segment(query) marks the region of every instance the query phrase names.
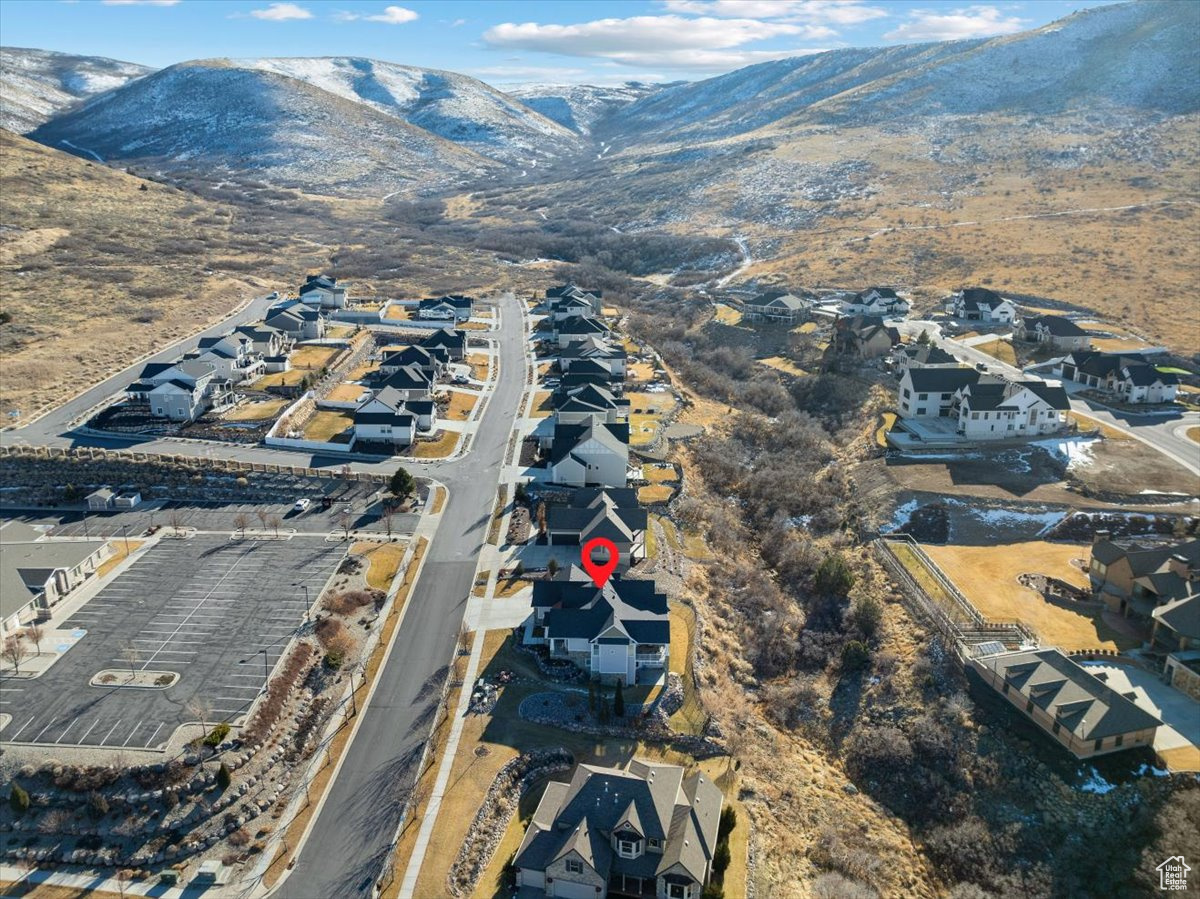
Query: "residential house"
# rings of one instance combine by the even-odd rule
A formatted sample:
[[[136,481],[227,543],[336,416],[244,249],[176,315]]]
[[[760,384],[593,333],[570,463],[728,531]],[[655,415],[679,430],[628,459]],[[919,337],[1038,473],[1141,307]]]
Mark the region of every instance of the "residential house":
[[[1015,332],[1020,339],[1037,343],[1059,350],[1085,350],[1091,347],[1091,339],[1087,332],[1074,322],[1062,316],[1052,315],[1023,315],[1015,323]]]
[[[901,376],[907,368],[962,367],[958,359],[931,342],[923,344],[917,343],[894,346],[892,357],[897,376]]]
[[[1148,619],[1155,608],[1169,601],[1187,596],[1200,578],[1200,538],[1181,541],[1164,541],[1147,538],[1111,539],[1108,531],[1100,530],[1095,533],[1089,559],[1088,574],[1094,594],[1111,610],[1120,612],[1123,616]]]
[[[13,633],[37,618],[46,616],[54,605],[93,575],[111,552],[108,542],[100,540],[56,540],[42,537],[39,533],[20,522],[6,522],[0,529],[0,639]]]
[[[897,293],[895,289],[888,287],[872,287],[850,296],[842,301],[841,313],[846,316],[902,317],[908,313],[911,305]]]
[[[326,319],[320,308],[307,305],[298,301],[286,301],[270,308],[264,321],[266,325],[281,331],[293,341],[322,339],[326,332]]]
[[[1178,377],[1169,371],[1162,371],[1137,354],[1118,354],[1095,351],[1079,350],[1071,353],[1062,360],[1057,371],[1063,378],[1109,394],[1118,402],[1133,404],[1154,404],[1175,402],[1178,390]]]
[[[593,421],[574,425],[556,423],[548,461],[549,479],[551,483],[580,487],[588,486],[623,487],[627,486],[629,428],[627,424],[611,424]]]
[[[617,397],[607,387],[597,384],[586,384],[575,386],[559,386],[551,395],[550,403],[555,413],[556,422],[564,424],[579,424],[590,421],[598,421],[614,424],[627,421],[630,403],[628,399]]]
[[[753,320],[764,320],[790,323],[806,321],[813,305],[811,299],[798,296],[786,291],[767,291],[758,295],[744,304],[743,313],[745,318]]]
[[[230,381],[216,378],[216,369],[212,363],[198,360],[185,360],[177,363],[149,363],[144,366],[137,380],[126,388],[126,394],[131,403],[146,404],[150,415],[182,422],[192,421],[210,407],[221,407],[233,401]]]
[[[347,307],[347,287],[344,282],[339,284],[336,278],[322,275],[308,275],[304,283],[299,290],[299,297],[301,302],[308,305],[326,309],[338,309]]]
[[[980,376],[975,382],[963,384],[952,399],[950,415],[958,419],[958,433],[970,440],[982,440],[1040,436],[1058,433],[1068,428],[1066,413],[1070,408],[1069,399],[1061,384],[1036,380],[1016,381]]]
[[[599,588],[589,579],[582,581],[574,579],[569,569],[563,578],[533,581],[533,629],[527,631],[529,641],[549,646],[550,657],[568,659],[596,679],[608,682],[620,681],[628,686],[639,682],[638,671],[647,670],[640,680],[656,680],[663,675],[669,659],[670,627],[667,597],[658,591],[653,580],[629,580],[613,575]]]
[[[431,427],[436,413],[433,400],[407,401],[398,391],[391,388],[384,388],[359,405],[353,416],[355,441],[376,444],[389,444],[395,446],[408,446],[414,442],[419,428],[418,413],[425,411],[426,431]]]
[[[596,290],[587,290],[572,284],[567,284],[547,289],[545,303],[548,316],[553,323],[574,315],[586,318],[594,317],[602,312],[601,292]]]
[[[571,371],[563,374],[560,378],[559,389],[573,388],[590,384],[595,384],[606,388],[618,396],[622,388],[620,382],[614,381],[611,369],[604,364],[593,364],[592,360],[588,360],[588,364],[581,363],[574,366]]]
[[[466,330],[443,327],[422,339],[418,344],[431,352],[443,357],[445,361],[462,361],[466,355],[468,338]]]
[[[832,356],[849,356],[864,359],[870,359],[886,356],[896,344],[900,343],[900,335],[896,328],[885,325],[882,317],[875,315],[853,315],[851,316],[840,316],[835,320],[830,345],[827,353]]]
[[[381,350],[379,369],[381,375],[390,376],[403,369],[415,367],[432,382],[444,372],[444,362],[440,355],[420,344],[400,347],[386,347]]]
[[[578,765],[569,784],[550,780],[533,815],[513,862],[521,896],[536,890],[547,896],[605,899],[611,896],[699,899],[711,873],[724,795],[701,771],[687,776],[683,767],[633,759],[623,768]]]
[[[280,372],[290,370],[290,361],[288,355],[292,349],[293,340],[281,330],[260,324],[240,327],[232,331],[233,335],[247,338],[251,341],[254,352],[262,357],[264,373]]]
[[[623,374],[618,374],[609,360],[593,359],[583,359],[571,362],[563,377],[572,375],[579,376],[594,376],[598,382],[606,383],[619,382],[624,380]]]
[[[206,337],[199,340],[197,351],[184,356],[185,359],[195,358],[213,365],[218,379],[229,380],[235,384],[254,379],[262,375],[264,371],[263,356],[254,350],[254,343],[249,337],[232,333],[219,337]]]
[[[901,378],[898,389],[898,404],[901,415],[906,418],[939,417],[948,417],[952,416],[955,395],[960,388],[978,381],[981,373],[971,368],[963,367],[940,367],[918,368],[908,367]]]
[[[556,353],[560,369],[565,372],[570,370],[572,364],[583,360],[592,359],[607,363],[611,372],[622,377],[626,374],[627,360],[627,352],[622,345],[614,344],[607,340],[596,336],[591,336],[581,340],[571,341]]]
[[[567,504],[555,503],[548,505],[546,517],[546,535],[550,545],[582,546],[599,536],[611,540],[618,549],[618,572],[622,573],[645,557],[645,532],[647,525],[647,512],[637,501],[636,489],[631,488],[582,488],[575,491]],[[593,560],[601,563],[607,560],[602,552]]]
[[[577,315],[572,315],[554,323],[553,328],[553,336],[557,343],[559,349],[565,349],[571,342],[593,337],[608,339],[611,329],[601,320],[594,318],[587,318]]]
[[[1017,308],[1012,302],[1002,297],[996,292],[986,288],[972,287],[963,289],[952,295],[947,305],[952,315],[961,321],[976,322],[991,324],[1003,324],[1012,323],[1017,316]]]
[[[414,363],[406,366],[391,369],[380,385],[381,389],[388,389],[396,391],[403,400],[424,400],[433,398],[434,381],[429,372]]]
[[[418,304],[417,315],[418,319],[435,320],[465,321],[470,318],[473,313],[473,299],[467,296],[459,295],[448,295],[443,297],[422,299]]]
[[[1055,647],[980,655],[970,659],[972,668],[1015,707],[1079,758],[1087,758],[1131,748],[1151,746],[1161,721],[1135,703],[1131,697],[1118,692]]]

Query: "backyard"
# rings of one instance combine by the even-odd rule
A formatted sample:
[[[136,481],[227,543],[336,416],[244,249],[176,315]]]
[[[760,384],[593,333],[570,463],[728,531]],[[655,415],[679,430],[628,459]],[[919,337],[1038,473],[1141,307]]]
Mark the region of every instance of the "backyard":
[[[330,401],[335,402],[356,402],[367,392],[366,388],[360,385],[352,383],[343,383],[336,386],[325,398]]]
[[[783,373],[795,376],[803,376],[808,373],[793,362],[780,356],[773,356],[758,360],[760,364],[774,369]]]
[[[285,399],[270,398],[261,400],[251,400],[239,404],[224,414],[224,421],[263,421],[272,419],[281,413],[288,403]]]
[[[290,361],[293,369],[319,370],[325,368],[344,350],[340,347],[313,346],[302,346],[293,351],[290,357]]]
[[[317,411],[303,427],[303,440],[329,442],[336,436],[345,432],[353,427],[353,417],[347,413],[336,411]]]
[[[625,395],[630,403],[630,444],[644,446],[654,443],[661,425],[663,416],[674,410],[676,401],[674,396],[668,392],[654,393],[633,392]]]

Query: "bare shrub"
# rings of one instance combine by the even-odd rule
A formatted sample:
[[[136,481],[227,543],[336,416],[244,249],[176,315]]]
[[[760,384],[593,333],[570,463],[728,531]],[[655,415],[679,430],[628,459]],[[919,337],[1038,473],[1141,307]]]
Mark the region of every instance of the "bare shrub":
[[[327,617],[321,620],[315,627],[315,633],[322,646],[328,650],[334,641],[345,634],[345,626],[342,621],[336,618]]]

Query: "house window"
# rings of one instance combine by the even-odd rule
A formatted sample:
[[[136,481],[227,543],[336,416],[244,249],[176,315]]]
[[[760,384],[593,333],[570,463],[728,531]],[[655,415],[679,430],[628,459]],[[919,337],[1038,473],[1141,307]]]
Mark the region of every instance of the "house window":
[[[1094,743],[1094,751],[1098,751],[1102,749],[1103,739],[1097,739]]]
[[[618,852],[621,857],[626,858],[636,858],[640,856],[641,852],[641,840],[626,840],[622,839],[618,841]]]
[[[904,388],[903,395],[906,399],[911,397],[911,392],[908,388]]]
[[[579,874],[583,873],[583,864],[581,861],[573,859],[567,859],[565,865],[567,874]]]
[[[974,420],[979,420],[980,414],[977,412],[972,412],[971,415],[971,419]]]
[[[690,885],[671,883],[667,885],[667,893],[668,899],[690,899]]]
[[[1058,735],[1060,731],[1060,725],[1057,721],[1053,724],[1052,731],[1054,735]]]
[[[1120,748],[1123,744],[1124,740],[1124,735],[1117,735],[1115,739],[1115,746]]]
[[[921,393],[917,396],[919,401],[924,401],[928,399],[928,394],[926,393]]]
[[[660,840],[652,838],[648,840],[648,847],[652,849],[661,849],[661,842]]]

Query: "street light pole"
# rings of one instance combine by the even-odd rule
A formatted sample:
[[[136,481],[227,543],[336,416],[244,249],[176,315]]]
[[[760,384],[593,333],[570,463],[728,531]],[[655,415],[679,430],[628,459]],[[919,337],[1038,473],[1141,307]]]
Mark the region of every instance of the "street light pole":
[[[127,557],[129,553],[128,535],[127,534],[128,525],[122,523],[121,528],[123,536],[125,553]]]

